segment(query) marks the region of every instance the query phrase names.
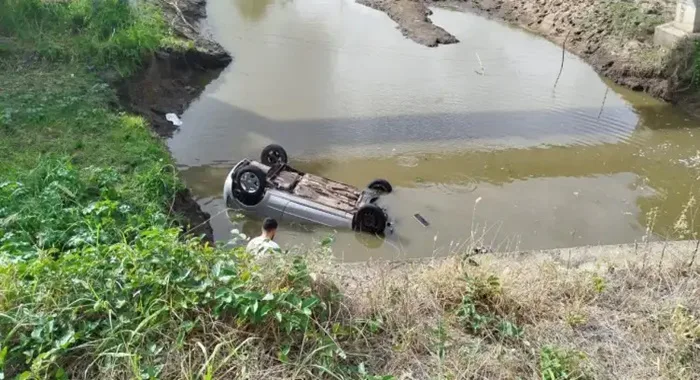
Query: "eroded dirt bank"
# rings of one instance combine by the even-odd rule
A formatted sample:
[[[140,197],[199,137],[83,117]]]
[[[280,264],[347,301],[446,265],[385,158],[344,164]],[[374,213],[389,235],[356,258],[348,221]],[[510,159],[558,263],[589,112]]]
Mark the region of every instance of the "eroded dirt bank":
[[[181,48],[169,47],[156,52],[144,66],[142,71],[128,80],[117,85],[120,100],[125,108],[146,118],[156,133],[162,137],[169,137],[177,128],[165,118],[167,113],[181,115],[191,102],[201,94],[207,84],[217,77],[220,73],[232,60],[231,56],[217,43],[201,32],[200,22],[206,15],[206,0],[177,0],[173,2],[161,2],[166,20],[169,24],[174,35],[187,41]],[[179,192],[172,206],[173,211],[185,217],[188,224],[185,229],[195,235],[204,235],[207,242],[214,243],[213,231],[208,221],[211,216],[202,210],[188,189]]]
[[[385,12],[392,20],[396,22],[403,35],[420,44],[432,47],[438,46],[440,44],[450,44],[459,42],[457,38],[442,28],[432,23],[429,17],[432,13],[423,1],[414,1],[408,0],[404,1],[388,0],[357,0],[357,2],[366,6]]]
[[[566,41],[566,49],[580,56],[590,64],[601,74],[620,84],[637,91],[644,91],[654,96],[670,101],[680,100],[690,81],[692,66],[691,58],[692,46],[683,43],[673,51],[665,51],[653,45],[652,41],[655,26],[673,19],[675,0],[636,0],[628,2],[621,1],[587,0],[574,1],[568,0],[430,0],[426,1],[404,0],[357,0],[362,4],[385,11],[398,24],[405,35],[417,42],[429,46],[437,46],[438,42],[433,36],[433,29],[445,30],[431,24],[427,17],[430,12],[427,6],[440,6],[458,10],[475,12],[523,27],[547,38],[560,45]],[[435,28],[425,27],[426,22]],[[558,61],[562,57],[551,57]],[[421,23],[415,20],[428,20]],[[451,40],[447,36],[442,40]]]

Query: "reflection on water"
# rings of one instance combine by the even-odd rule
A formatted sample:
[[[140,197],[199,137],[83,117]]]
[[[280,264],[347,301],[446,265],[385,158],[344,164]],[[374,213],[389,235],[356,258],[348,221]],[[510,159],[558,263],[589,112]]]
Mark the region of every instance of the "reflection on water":
[[[697,123],[678,110],[644,95],[609,86],[576,57],[569,55],[557,89],[552,88],[560,65],[561,48],[521,31],[468,14],[437,10],[431,19],[457,36],[463,43],[429,49],[402,38],[386,15],[346,0],[265,1],[225,0],[209,3],[209,21],[218,40],[237,57],[233,64],[182,117],[185,124],[169,143],[186,181],[214,219],[215,236],[223,241],[234,226],[249,234],[258,234],[259,222],[252,218],[232,224],[223,209],[221,195],[224,178],[233,163],[244,157],[256,157],[263,146],[273,141],[287,147],[295,167],[362,187],[375,178],[389,178],[397,191],[385,199],[396,224],[393,233],[383,240],[338,230],[334,251],[349,261],[374,257],[399,258],[446,254],[464,249],[462,244],[473,235],[488,246],[514,249],[562,247],[587,244],[632,242],[645,236],[648,214],[658,207],[654,231],[661,236],[679,237],[673,227],[695,187],[698,171],[685,165],[698,153]],[[334,230],[285,225],[279,235],[282,245],[313,244]],[[426,229],[412,217],[418,212],[432,223]],[[487,75],[478,75],[477,53]]]
[[[258,21],[264,18],[266,13],[267,9],[274,0],[239,0],[234,2],[237,8],[239,15],[248,20],[253,21]]]

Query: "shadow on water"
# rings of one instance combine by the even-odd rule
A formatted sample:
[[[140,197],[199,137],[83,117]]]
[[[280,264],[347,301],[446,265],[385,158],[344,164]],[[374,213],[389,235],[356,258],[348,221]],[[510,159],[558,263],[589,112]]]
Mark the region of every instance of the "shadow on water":
[[[636,115],[621,107],[608,107],[599,118],[600,110],[593,108],[576,108],[547,110],[478,111],[472,112],[294,120],[279,120],[271,119],[212,98],[208,98],[190,108],[184,119],[185,125],[174,137],[169,144],[180,165],[184,167],[233,162],[245,156],[257,155],[262,146],[272,142],[281,143],[292,156],[337,156],[341,153],[351,156],[373,155],[384,156],[405,152],[458,151],[545,146],[568,146],[580,149],[601,144],[627,144],[642,147],[654,134],[649,130],[678,129],[698,125],[681,114],[671,117],[658,105],[640,106],[636,109]],[[200,127],[197,120],[206,120],[206,127]]]

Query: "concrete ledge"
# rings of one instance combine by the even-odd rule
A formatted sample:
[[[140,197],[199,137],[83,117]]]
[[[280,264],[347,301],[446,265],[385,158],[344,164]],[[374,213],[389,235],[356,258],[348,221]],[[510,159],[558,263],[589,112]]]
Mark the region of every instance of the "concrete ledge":
[[[690,33],[678,28],[675,24],[675,22],[671,22],[656,26],[653,40],[654,44],[669,49],[673,48],[677,43],[685,38],[700,39],[700,33]]]

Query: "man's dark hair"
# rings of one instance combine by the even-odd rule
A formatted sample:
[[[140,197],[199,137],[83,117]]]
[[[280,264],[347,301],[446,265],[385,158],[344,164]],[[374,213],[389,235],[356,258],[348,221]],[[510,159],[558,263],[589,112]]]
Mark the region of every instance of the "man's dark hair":
[[[265,218],[263,222],[263,229],[264,231],[269,232],[278,228],[278,223],[275,219],[271,218]]]

